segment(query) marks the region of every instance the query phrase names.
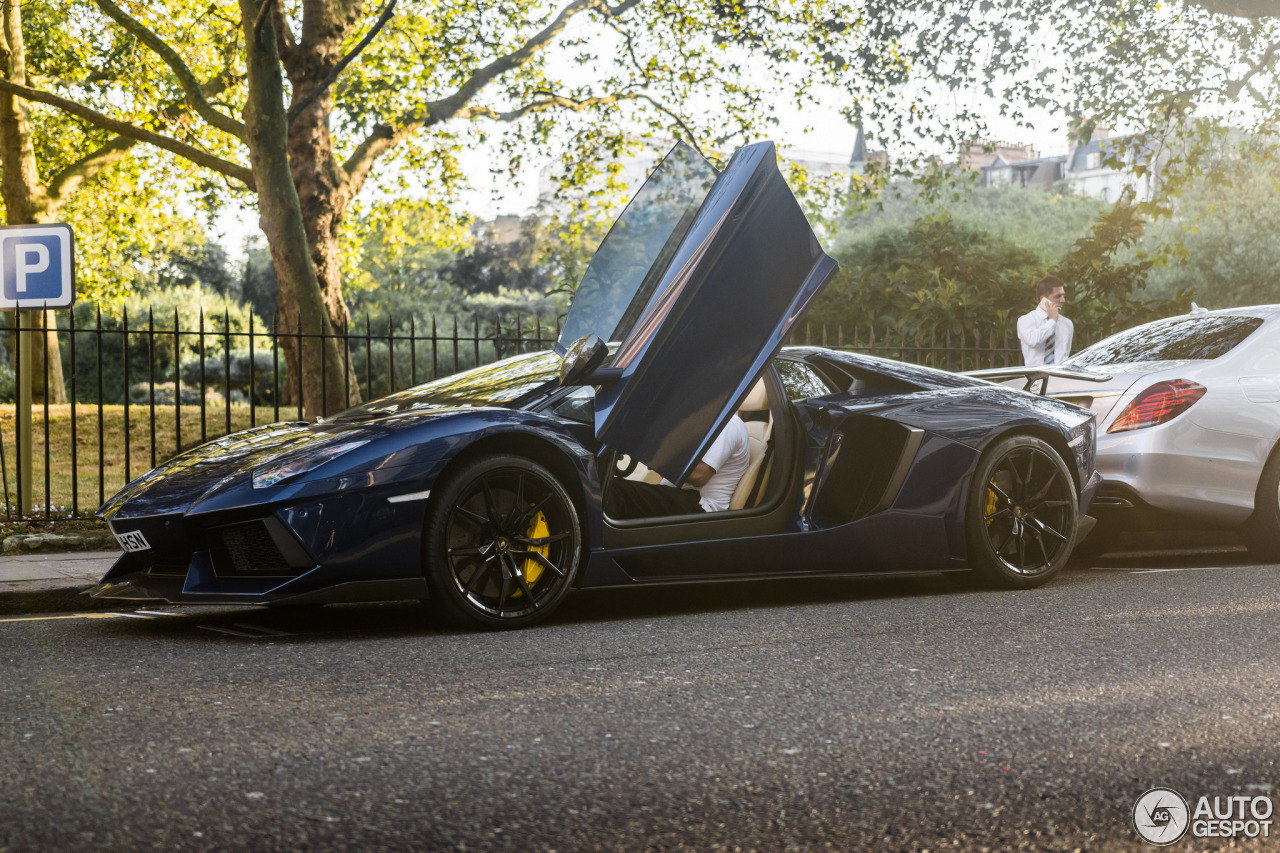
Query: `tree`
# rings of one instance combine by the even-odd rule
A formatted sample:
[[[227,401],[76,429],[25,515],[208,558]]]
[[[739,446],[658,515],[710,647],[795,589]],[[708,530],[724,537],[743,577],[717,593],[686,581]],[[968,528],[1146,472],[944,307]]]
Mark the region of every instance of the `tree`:
[[[118,300],[121,295],[120,263],[132,251],[145,251],[186,223],[171,214],[172,191],[175,176],[170,168],[134,157],[137,140],[87,127],[65,115],[42,110],[33,115],[29,105],[9,89],[0,88],[0,191],[8,225],[35,225],[65,219],[75,224],[78,237],[102,248],[81,258],[78,267],[79,290],[103,299]],[[67,8],[60,3],[21,5],[14,0],[2,0],[3,41],[0,45],[0,80],[22,88],[30,76],[38,79],[65,78],[76,73],[76,57],[59,25]],[[27,328],[48,327],[46,345],[32,347],[33,398],[44,399],[47,370],[49,403],[66,402],[61,359],[54,358],[44,365],[45,352],[58,353],[55,312],[23,312],[22,325]],[[187,110],[182,103],[163,103],[151,120],[160,127],[179,121]],[[204,86],[204,91],[215,94],[225,88],[226,79],[216,77]],[[27,49],[26,31],[37,33],[32,52]]]
[[[838,84],[858,98],[876,96],[905,80],[910,61],[895,51],[898,40],[888,7],[854,7],[838,2],[740,4],[723,0],[570,0],[556,10],[518,0],[433,4],[410,0],[373,10],[359,0],[239,0],[233,10],[223,1],[197,10],[175,0],[127,9],[112,0],[96,0],[79,10],[78,29],[101,32],[94,10],[129,35],[123,42],[143,72],[98,97],[80,88],[40,87],[0,80],[7,91],[191,160],[256,193],[260,222],[272,254],[286,333],[299,320],[309,333],[329,333],[347,320],[341,294],[339,239],[352,202],[384,161],[430,171],[429,194],[446,201],[460,180],[456,149],[487,137],[490,127],[512,126],[501,136],[510,167],[560,134],[569,141],[563,177],[572,184],[587,180],[599,155],[616,157],[639,132],[684,137],[713,150],[758,133],[772,119],[770,106],[778,92],[802,103],[818,98],[817,83]],[[316,409],[350,402],[336,398],[315,406],[322,383],[318,370],[340,370],[337,349],[312,340],[307,353],[287,353],[291,370],[303,369],[305,394]],[[193,119],[178,132],[159,132],[141,118],[167,98],[189,104]],[[213,72],[237,80],[215,103],[197,82]],[[91,66],[107,63],[107,54],[85,50]],[[381,179],[388,187],[406,179],[403,171]],[[332,396],[344,383],[329,381]]]
[[[871,231],[849,231],[833,250],[842,267],[838,277],[817,299],[810,313],[811,322],[843,326],[847,332],[870,327],[881,335],[888,331],[927,338],[962,333],[985,342],[990,331],[1009,327],[1027,302],[1028,282],[1035,282],[1047,263],[1035,248],[1013,243],[984,224],[955,219],[947,210],[925,213],[908,224],[888,222]]]
[[[1150,291],[1166,298],[1183,290],[1204,307],[1215,308],[1276,302],[1276,272],[1280,267],[1280,243],[1275,238],[1280,216],[1280,164],[1266,145],[1259,147],[1252,138],[1238,139],[1214,156],[1205,171],[1178,199],[1176,219],[1164,225],[1164,240],[1180,242],[1184,252],[1172,263],[1152,271]]]
[[[1109,205],[1084,197],[1015,188],[977,188],[945,200],[926,201],[913,191],[887,198],[882,205],[852,217],[838,235],[833,252],[842,265],[839,277],[816,301],[810,312],[811,323],[843,326],[847,334],[856,329],[940,339],[949,334],[985,344],[993,333],[997,341],[1013,331],[1016,318],[1034,306],[1034,284],[1047,272],[1061,276],[1069,285],[1070,314],[1083,340],[1095,340],[1132,325],[1188,308],[1188,295],[1176,293],[1172,299],[1142,293],[1156,259],[1137,248],[1144,231],[1141,216],[1131,202]]]

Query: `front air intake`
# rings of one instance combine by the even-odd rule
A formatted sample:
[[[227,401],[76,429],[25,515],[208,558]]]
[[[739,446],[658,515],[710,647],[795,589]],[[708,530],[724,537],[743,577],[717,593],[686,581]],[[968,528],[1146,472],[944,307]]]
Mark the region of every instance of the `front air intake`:
[[[296,576],[312,568],[314,564],[274,517],[217,528],[209,530],[209,548],[215,574],[220,577],[249,577]]]

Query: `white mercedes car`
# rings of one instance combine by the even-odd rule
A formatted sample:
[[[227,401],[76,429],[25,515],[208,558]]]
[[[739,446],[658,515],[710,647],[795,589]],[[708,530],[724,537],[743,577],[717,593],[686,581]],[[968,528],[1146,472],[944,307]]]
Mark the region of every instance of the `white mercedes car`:
[[[1116,534],[1128,530],[1238,528],[1252,553],[1269,561],[1280,558],[1280,304],[1193,313],[1159,320],[1118,333],[1084,350],[1056,368],[1021,370],[1031,388],[1048,379],[1047,395],[1091,409],[1097,416],[1097,468],[1105,480],[1091,509],[1099,524],[1079,550],[1096,553],[1106,550]],[[1018,370],[974,372],[989,379],[1004,379]]]

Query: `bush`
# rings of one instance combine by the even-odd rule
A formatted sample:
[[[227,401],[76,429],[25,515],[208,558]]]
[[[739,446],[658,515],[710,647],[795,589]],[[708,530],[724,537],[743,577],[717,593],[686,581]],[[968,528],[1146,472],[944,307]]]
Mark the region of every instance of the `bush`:
[[[1044,271],[1044,260],[1037,254],[973,223],[958,222],[945,213],[920,217],[909,225],[889,225],[867,235],[847,240],[832,251],[842,267],[835,281],[819,296],[809,311],[809,322],[843,326],[848,333],[857,328],[925,336],[975,332],[1012,327],[1015,317],[1030,309],[1030,287]]]
[[[105,403],[123,403],[127,383],[131,397],[135,384],[154,381],[158,385],[175,382],[175,361],[198,363],[201,352],[201,321],[203,316],[203,353],[207,362],[217,361],[216,371],[210,371],[210,386],[224,374],[223,351],[228,342],[233,350],[247,349],[251,317],[255,339],[255,358],[265,352],[269,356],[270,339],[266,323],[251,314],[249,307],[195,285],[166,288],[128,297],[120,314],[101,314],[93,303],[83,302],[73,308],[76,331],[74,369],[75,394],[78,402],[97,403],[101,380],[101,400]],[[71,363],[71,335],[64,330],[60,337],[64,364]],[[124,323],[128,318],[128,357],[126,374]],[[175,319],[181,334],[174,340]]]
[[[15,374],[6,362],[0,360],[0,403],[12,403],[16,401],[17,391]]]
[[[156,405],[173,405],[175,398],[175,384],[170,382],[155,384],[154,401]],[[145,405],[151,402],[150,386],[146,382],[130,385],[130,403]],[[183,384],[181,391],[181,400],[183,405],[198,405],[201,401],[201,396],[198,388]],[[206,402],[221,402],[223,398],[219,393],[210,391],[205,396]]]
[[[249,351],[233,351],[229,356],[208,356],[203,363],[204,369],[203,384],[205,388],[217,390],[221,394],[226,394],[229,374],[231,396],[234,400],[237,394],[246,401],[251,376]],[[269,405],[273,402],[276,385],[275,376],[275,359],[271,351],[255,350],[252,360],[253,365],[254,403],[260,405]],[[184,387],[199,387],[202,383],[200,359],[182,363],[181,374]],[[281,357],[279,383],[285,382],[283,357]]]

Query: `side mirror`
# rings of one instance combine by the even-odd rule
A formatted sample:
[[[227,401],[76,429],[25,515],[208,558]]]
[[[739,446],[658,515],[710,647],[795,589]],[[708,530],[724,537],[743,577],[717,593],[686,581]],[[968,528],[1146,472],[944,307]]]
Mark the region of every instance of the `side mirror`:
[[[570,346],[563,357],[559,375],[561,386],[588,384],[584,381],[604,362],[608,355],[608,347],[596,334],[588,334],[577,340]]]

